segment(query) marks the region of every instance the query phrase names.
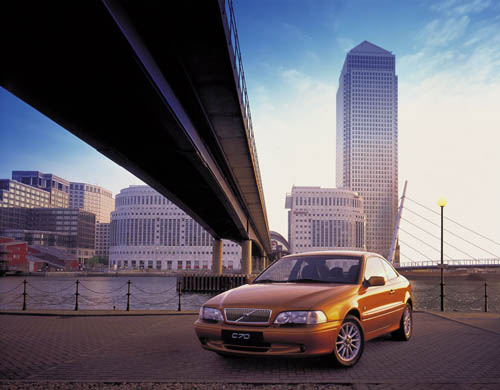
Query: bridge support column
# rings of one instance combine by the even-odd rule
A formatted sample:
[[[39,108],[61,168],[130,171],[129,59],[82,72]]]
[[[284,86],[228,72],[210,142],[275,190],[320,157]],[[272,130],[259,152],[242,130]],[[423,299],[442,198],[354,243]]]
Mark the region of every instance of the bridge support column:
[[[218,239],[214,239],[213,243],[212,258],[212,272],[219,275],[222,274],[222,267],[223,243],[221,239],[217,240]]]
[[[252,244],[251,240],[245,240],[242,244],[242,256],[241,273],[244,274],[251,274],[252,272]]]
[[[268,258],[267,256],[263,256],[262,261],[262,269],[263,271],[266,267],[267,269],[268,263]]]

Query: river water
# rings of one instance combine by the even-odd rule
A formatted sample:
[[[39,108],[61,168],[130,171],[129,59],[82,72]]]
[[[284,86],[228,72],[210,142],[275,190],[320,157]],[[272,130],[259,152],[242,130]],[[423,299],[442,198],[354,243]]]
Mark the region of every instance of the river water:
[[[127,305],[128,280],[130,280],[130,310],[177,310],[179,301],[176,289],[176,278],[171,276],[132,277],[124,276],[112,277],[79,277],[79,310],[125,310]],[[27,281],[26,288],[27,296],[26,301],[27,309],[37,310],[44,309],[64,309],[73,310],[75,306],[76,278],[72,277],[6,277],[0,278],[0,310],[21,310],[23,302],[23,279]],[[484,311],[484,283],[488,280],[488,309],[492,312],[500,312],[500,273],[481,276],[481,280],[474,280],[466,276],[455,276],[446,278],[445,307],[446,311]],[[414,293],[416,310],[440,310],[440,285],[439,274],[425,277],[409,277]],[[196,294],[182,293],[181,298],[181,310],[196,310],[214,294]]]

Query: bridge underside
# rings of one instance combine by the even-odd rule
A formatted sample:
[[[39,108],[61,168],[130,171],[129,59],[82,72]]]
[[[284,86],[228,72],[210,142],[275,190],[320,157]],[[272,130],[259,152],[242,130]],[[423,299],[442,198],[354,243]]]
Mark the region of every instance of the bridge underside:
[[[261,191],[256,184],[254,168],[248,155],[249,142],[246,136],[233,70],[218,1],[143,1],[34,2],[5,2],[0,5],[3,22],[0,28],[3,36],[0,84],[5,88],[135,175],[180,206],[216,238],[226,238],[239,242],[250,239],[254,242],[254,253],[271,253],[265,208]]]

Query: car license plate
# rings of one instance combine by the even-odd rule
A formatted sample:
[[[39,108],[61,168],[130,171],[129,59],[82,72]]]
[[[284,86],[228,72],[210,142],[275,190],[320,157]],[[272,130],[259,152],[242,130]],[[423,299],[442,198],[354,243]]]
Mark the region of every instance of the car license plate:
[[[231,331],[233,330],[222,330],[222,339],[225,344],[242,345],[248,345],[257,346],[263,344],[263,333],[261,332]]]

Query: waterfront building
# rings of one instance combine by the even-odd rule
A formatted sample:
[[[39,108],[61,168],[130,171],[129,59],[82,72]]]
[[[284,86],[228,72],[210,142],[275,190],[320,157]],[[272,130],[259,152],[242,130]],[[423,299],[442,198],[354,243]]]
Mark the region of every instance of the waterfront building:
[[[4,267],[4,270],[17,270],[25,272],[29,272],[29,266],[27,258],[28,249],[27,242],[17,241],[13,238],[0,236],[0,252],[4,253],[4,259],[2,260],[6,262],[6,267]]]
[[[82,209],[95,214],[97,223],[109,223],[111,214],[115,207],[115,203],[112,192],[102,187],[85,183],[70,182],[69,207]]]
[[[397,213],[398,187],[398,81],[395,71],[395,57],[392,53],[365,40],[347,54],[339,80],[339,87],[337,92],[336,155],[336,187],[348,188],[359,193],[364,198],[364,208],[367,217],[366,230],[366,244],[367,250],[387,256],[391,243]]]
[[[115,207],[115,201],[111,191],[99,186],[86,183],[74,182],[70,182],[70,193],[69,204],[71,208],[78,208],[92,213],[96,215],[95,240],[95,255],[102,258],[108,258],[109,254],[109,230],[111,214]]]
[[[50,193],[45,190],[33,187],[30,185],[9,179],[0,179],[0,208],[30,208],[51,207],[50,197]]]
[[[289,209],[288,216],[288,235],[291,254],[310,251],[338,249],[355,250],[365,250],[365,218],[363,198],[357,193],[346,189],[311,187],[301,187],[293,186],[290,194],[287,194],[285,207]]]
[[[109,258],[110,236],[110,223],[102,223],[96,222],[95,249],[95,255],[102,258]]]
[[[0,208],[0,235],[11,237],[19,241],[26,241],[30,245],[40,245],[57,247],[78,258],[80,263],[95,255],[95,214],[83,210],[62,208],[35,208],[31,209],[25,208]]]
[[[44,190],[50,194],[50,207],[59,208],[69,208],[69,181],[52,174],[47,174],[37,171],[12,171],[12,179],[35,188]]]
[[[116,208],[111,215],[109,262],[110,267],[118,269],[196,270],[211,270],[213,239],[208,232],[177,206],[149,186],[139,186],[135,185],[121,190],[116,196],[115,201]],[[227,240],[223,240],[223,268],[230,270],[240,269],[241,251],[240,245]]]
[[[42,245],[28,245],[28,242],[19,241],[11,237],[0,237],[0,252],[4,253],[4,259],[7,263],[4,271],[19,271],[26,272],[49,271],[74,271],[78,270],[78,263],[75,257],[53,247],[49,247]]]

